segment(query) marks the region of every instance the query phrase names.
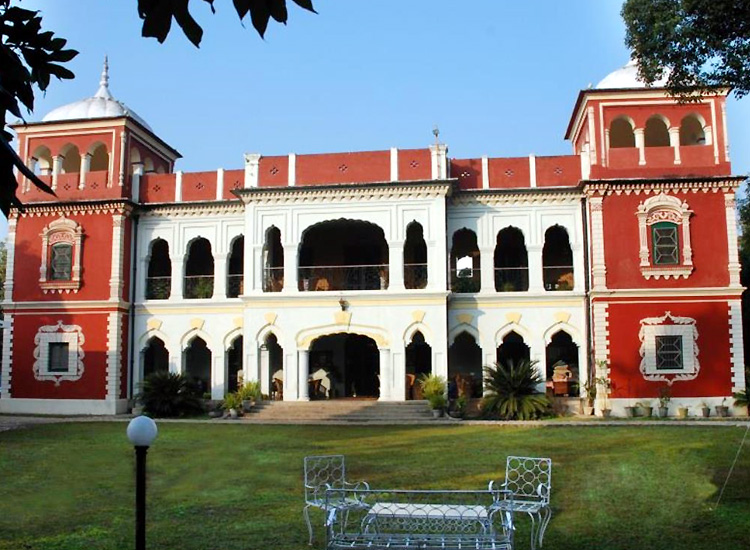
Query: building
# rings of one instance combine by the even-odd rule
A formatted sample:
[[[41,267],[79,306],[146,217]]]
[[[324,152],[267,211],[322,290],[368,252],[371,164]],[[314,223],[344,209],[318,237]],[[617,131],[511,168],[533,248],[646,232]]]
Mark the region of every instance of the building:
[[[95,96],[51,111],[40,122],[15,126],[20,155],[58,194],[50,198],[21,177],[18,195],[28,207],[10,217],[0,407],[1,412],[102,414],[124,412],[144,375],[158,369],[186,372],[200,380],[207,394],[218,400],[237,385],[238,376],[260,380],[264,392],[286,400],[366,396],[393,401],[418,398],[413,377],[430,371],[450,378],[462,394],[481,396],[482,367],[499,360],[531,358],[550,382],[556,365],[576,382],[599,379],[598,406],[622,415],[624,406],[655,399],[666,390],[679,405],[718,404],[745,386],[734,195],[743,178],[731,175],[724,89],[687,104],[678,104],[660,88],[643,87],[631,62],[578,96],[566,135],[574,147],[571,156],[452,159],[441,142],[422,149],[281,156],[245,155],[243,169],[188,173],[173,170],[180,154],[109,91],[106,65]]]

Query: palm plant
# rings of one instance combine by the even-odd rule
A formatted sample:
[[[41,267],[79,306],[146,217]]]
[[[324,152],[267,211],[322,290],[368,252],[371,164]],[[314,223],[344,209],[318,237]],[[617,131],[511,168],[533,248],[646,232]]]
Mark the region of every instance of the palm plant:
[[[158,417],[167,417],[182,416],[201,412],[203,408],[200,389],[194,380],[182,374],[173,373],[166,371],[157,371],[146,376],[141,385],[138,399],[143,406],[147,414]]]
[[[537,391],[537,385],[545,383],[535,366],[537,362],[526,359],[515,361],[511,359],[504,364],[499,363],[484,368],[484,382],[486,393],[481,406],[483,415],[513,420],[525,420],[539,417],[548,410],[550,403],[547,397]]]

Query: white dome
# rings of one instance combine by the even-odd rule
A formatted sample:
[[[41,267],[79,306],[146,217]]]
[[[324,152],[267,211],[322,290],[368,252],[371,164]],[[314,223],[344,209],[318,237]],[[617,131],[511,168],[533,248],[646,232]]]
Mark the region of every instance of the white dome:
[[[636,60],[631,59],[625,66],[609,74],[596,85],[596,89],[621,89],[646,88],[646,84],[638,78],[638,69]],[[665,86],[667,81],[666,75],[653,83],[652,88],[661,88]]]
[[[100,82],[100,87],[94,96],[56,108],[43,117],[42,122],[53,122],[71,120],[91,119],[121,117],[130,117],[150,131],[153,131],[148,124],[130,108],[113,97],[109,90],[108,85],[109,80],[107,59],[105,58],[104,67]]]

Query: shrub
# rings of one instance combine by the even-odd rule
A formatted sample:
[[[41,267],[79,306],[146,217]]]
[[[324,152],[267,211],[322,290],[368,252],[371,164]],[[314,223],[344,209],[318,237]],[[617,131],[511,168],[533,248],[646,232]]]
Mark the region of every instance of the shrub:
[[[242,400],[238,391],[234,393],[230,393],[225,396],[224,402],[224,406],[227,410],[231,409],[240,410],[242,406]]]
[[[140,392],[137,398],[143,405],[145,413],[157,417],[173,417],[199,413],[203,411],[203,405],[199,385],[193,380],[187,376],[166,371],[158,371],[147,375],[140,387]]]
[[[504,364],[498,364],[484,369],[484,383],[487,390],[481,406],[484,416],[499,417],[504,419],[523,420],[537,418],[546,412],[551,404],[544,394],[537,392],[537,386],[545,382],[535,367],[537,361],[522,360],[517,362],[511,360]]]
[[[750,402],[749,398],[750,396],[749,392],[747,388],[740,392],[734,393],[734,406],[739,407],[745,407],[750,416]]]
[[[241,401],[260,401],[262,398],[259,381],[249,381],[242,386],[237,392],[238,395]]]
[[[429,401],[431,396],[439,395],[444,396],[446,389],[446,382],[443,377],[433,374],[423,374],[419,379],[419,383],[424,397]]]
[[[440,393],[441,394],[433,394],[428,397],[428,401],[431,409],[442,410],[440,409],[445,409],[447,403],[446,398],[444,394]]]

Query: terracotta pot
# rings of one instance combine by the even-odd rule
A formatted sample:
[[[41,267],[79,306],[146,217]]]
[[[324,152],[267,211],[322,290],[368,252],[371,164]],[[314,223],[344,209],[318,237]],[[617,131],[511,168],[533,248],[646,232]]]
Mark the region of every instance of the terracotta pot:
[[[708,407],[702,407],[701,410],[702,415],[704,418],[708,418],[710,415],[710,408]]]
[[[721,405],[715,407],[716,412],[719,417],[727,417],[729,409],[728,406]]]
[[[664,418],[668,417],[668,407],[661,407],[661,405],[658,409],[659,413],[659,417]]]
[[[583,406],[584,416],[590,416],[594,414],[594,412],[595,408],[592,406]]]

